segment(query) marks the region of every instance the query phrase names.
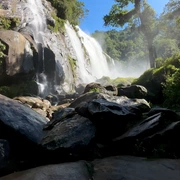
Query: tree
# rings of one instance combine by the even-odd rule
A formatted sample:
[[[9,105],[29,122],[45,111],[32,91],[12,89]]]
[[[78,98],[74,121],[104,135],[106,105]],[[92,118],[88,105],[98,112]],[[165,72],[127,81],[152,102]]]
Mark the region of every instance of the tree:
[[[113,6],[109,14],[109,15],[104,16],[104,19],[105,25],[109,25],[118,27],[119,26],[124,26],[127,22],[130,26],[131,23],[132,28],[137,29],[141,32],[142,32],[146,40],[147,46],[149,53],[149,57],[150,67],[155,67],[155,60],[156,56],[155,49],[153,45],[153,41],[156,35],[158,34],[157,21],[155,14],[155,11],[147,4],[145,0],[114,0],[118,3],[114,5]],[[130,3],[134,4],[134,8],[130,10],[129,11],[125,9]]]
[[[178,41],[180,48],[180,0],[170,0],[166,5],[162,14],[161,15],[161,26],[163,27],[164,33],[164,34],[170,38],[175,39]]]
[[[67,20],[72,24],[74,25],[78,25],[79,24],[81,19],[83,19],[86,14],[89,11],[84,8],[84,3],[77,0],[47,0],[50,1],[52,5],[57,11],[57,16],[62,19]]]

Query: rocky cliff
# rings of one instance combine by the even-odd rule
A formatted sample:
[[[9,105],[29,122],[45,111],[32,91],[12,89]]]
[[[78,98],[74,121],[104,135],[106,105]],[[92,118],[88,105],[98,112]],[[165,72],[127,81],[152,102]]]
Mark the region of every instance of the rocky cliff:
[[[14,83],[15,81],[17,83],[22,81],[36,80],[39,90],[39,95],[44,96],[48,95],[50,93],[56,94],[57,93],[72,93],[80,84],[92,82],[103,76],[110,76],[111,72],[106,57],[99,46],[94,40],[79,29],[78,27],[74,27],[67,22],[63,25],[59,26],[57,32],[57,21],[54,10],[50,3],[45,0],[29,0],[25,1],[21,0],[0,0],[1,5],[0,12],[1,31],[0,36],[0,41],[7,46],[5,51],[6,57],[1,61],[3,65],[0,80],[0,86]]]

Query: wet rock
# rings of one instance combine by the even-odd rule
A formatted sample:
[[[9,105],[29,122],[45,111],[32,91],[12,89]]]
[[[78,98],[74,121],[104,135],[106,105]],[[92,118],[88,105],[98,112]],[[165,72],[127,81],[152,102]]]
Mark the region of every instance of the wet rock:
[[[53,128],[57,123],[61,122],[70,117],[74,116],[76,113],[74,109],[75,108],[63,108],[65,109],[61,109],[57,111],[53,114],[53,119],[44,126],[44,130],[48,130]]]
[[[118,88],[118,96],[127,96],[129,98],[137,98],[142,99],[140,98],[145,98],[147,94],[147,89],[144,87],[140,85],[133,85],[129,86],[123,87]]]
[[[105,88],[108,92],[109,90],[109,94],[111,92],[113,93],[111,94],[115,96],[118,95],[118,90],[115,86],[111,85],[106,85]]]
[[[129,125],[129,124],[134,123],[140,119],[141,117],[141,113],[139,109],[133,107],[127,106],[122,106],[116,103],[107,101],[108,100],[102,99],[98,99],[92,101],[88,103],[88,111],[91,116],[88,118],[90,118],[97,128],[97,132],[99,137],[101,141],[107,141],[112,139],[110,138],[116,137],[126,131]]]
[[[176,157],[180,157],[180,145],[176,140],[177,136],[178,138],[180,134],[180,121],[175,121],[169,117],[168,117],[162,112],[155,114],[147,118],[141,122],[135,125],[131,128],[125,133],[119,137],[114,139],[113,149],[118,152],[139,155],[143,156],[162,157],[168,157],[172,158]]]
[[[71,103],[69,107],[71,107],[76,108],[80,103],[85,102],[89,102],[95,99],[106,99],[107,101],[116,103],[123,106],[129,106],[131,107],[140,109],[142,113],[147,112],[150,110],[150,106],[148,102],[144,99],[132,99],[128,98],[125,96],[111,96],[106,94],[93,92],[94,93],[89,92],[80,96],[74,101]]]
[[[69,107],[74,108],[76,108],[80,103],[85,102],[89,102],[93,100],[94,99],[102,98],[104,96],[96,92],[89,92],[81,95],[69,105]]]
[[[172,120],[173,121],[177,121],[179,118],[178,114],[172,110],[165,108],[157,107],[155,108],[151,108],[149,112],[146,114],[149,116],[151,116],[160,112],[162,112],[166,118],[168,118]]]
[[[156,114],[144,120],[138,124],[136,125],[124,134],[118,138],[117,138],[113,141],[116,141],[128,138],[130,139],[131,138],[135,138],[139,139],[140,138],[144,138],[155,133],[159,130],[160,130],[160,126],[163,122],[163,118],[161,113],[157,113],[159,114]]]
[[[66,153],[70,151],[72,155],[73,151],[81,151],[81,148],[88,146],[91,141],[95,136],[96,129],[90,120],[77,114],[76,114],[71,117],[66,116],[66,118],[60,121],[53,126],[53,128],[48,131],[47,130],[47,134],[43,139],[41,143],[43,147],[44,147],[48,150],[60,150],[67,149]]]

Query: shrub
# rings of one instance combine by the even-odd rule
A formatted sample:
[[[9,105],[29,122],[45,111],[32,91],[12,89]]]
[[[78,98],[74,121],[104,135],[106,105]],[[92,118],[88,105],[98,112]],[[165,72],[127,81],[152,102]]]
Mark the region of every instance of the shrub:
[[[165,83],[164,84],[163,83],[164,87],[163,93],[165,98],[165,102],[164,102],[166,106],[171,107],[175,107],[179,106],[180,108],[180,69],[179,69],[173,74],[168,76]]]

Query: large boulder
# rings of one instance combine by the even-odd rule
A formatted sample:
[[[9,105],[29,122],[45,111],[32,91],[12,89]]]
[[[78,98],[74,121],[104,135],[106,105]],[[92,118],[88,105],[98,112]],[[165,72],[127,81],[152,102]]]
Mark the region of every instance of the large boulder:
[[[8,98],[2,95],[0,95],[0,119],[1,127],[4,127],[4,129],[8,129],[10,130],[12,134],[10,135],[16,134],[20,135],[28,140],[29,140],[37,144],[39,143],[44,135],[43,129],[44,125],[49,121],[34,111],[32,110],[28,107],[14,100]],[[6,136],[9,136],[9,134],[6,134],[6,131],[0,133],[5,133]]]
[[[60,158],[64,158],[63,156],[75,155],[78,156],[83,156],[85,152],[83,152],[88,146],[91,142],[95,136],[96,130],[94,126],[90,120],[84,117],[79,115],[72,109],[65,108],[65,109],[60,110],[60,112],[56,112],[54,116],[54,119],[47,124],[45,128],[47,132],[47,135],[42,139],[41,143],[44,148],[48,150],[53,152],[53,156],[54,156],[54,152],[52,151],[57,151],[61,152],[61,156],[58,157]]]
[[[159,107],[159,113],[154,114],[142,121],[142,122],[138,123],[131,128],[125,133],[119,137],[113,140],[114,144],[113,150],[114,149],[115,149],[120,152],[120,151],[124,153],[148,156],[163,157],[180,157],[180,145],[177,141],[177,137],[179,137],[180,133],[180,122],[177,117],[178,117],[178,115],[174,113],[174,119],[173,116],[168,116],[168,112],[172,115],[172,113],[169,109],[169,111],[162,108],[161,112]]]
[[[0,40],[7,45],[7,56],[5,61],[6,65],[6,69],[5,71],[7,76],[13,76],[22,73],[26,73],[26,74],[34,70],[33,57],[33,51],[31,50],[31,46],[30,44],[23,35],[17,32],[10,30],[1,30],[0,33]]]
[[[98,139],[102,142],[107,142],[113,138],[123,133],[128,129],[130,124],[133,124],[137,122],[141,118],[141,114],[140,110],[135,107],[127,106],[123,106],[119,104],[112,102],[110,102],[104,99],[98,99],[92,101],[88,103],[87,108],[88,114],[90,115],[89,117],[93,123],[94,123],[97,129],[97,133]],[[76,111],[80,113],[81,109],[76,108]]]
[[[107,94],[112,95],[117,95],[117,89],[116,87],[111,85],[103,86],[101,84],[94,82],[89,84],[85,87],[84,92],[84,94],[88,92],[95,92]]]
[[[145,98],[147,94],[147,89],[144,87],[140,85],[133,85],[129,86],[123,87],[118,88],[118,96],[127,96],[129,98],[140,98],[138,99],[142,98]]]

